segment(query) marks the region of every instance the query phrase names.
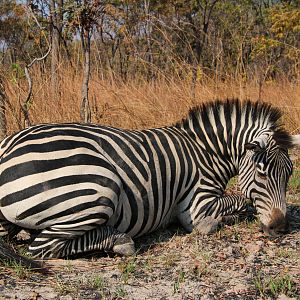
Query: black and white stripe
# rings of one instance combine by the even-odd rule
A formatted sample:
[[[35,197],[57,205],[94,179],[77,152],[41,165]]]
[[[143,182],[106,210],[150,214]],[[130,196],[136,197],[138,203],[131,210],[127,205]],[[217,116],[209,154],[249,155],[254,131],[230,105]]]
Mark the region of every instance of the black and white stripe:
[[[39,233],[30,248],[34,255],[45,257],[60,257],[92,250],[113,250],[122,254],[129,254],[134,250],[131,238],[143,235],[167,224],[177,218],[185,229],[190,231],[208,217],[218,220],[222,217],[238,213],[244,209],[246,204],[245,198],[239,195],[225,196],[224,191],[230,178],[239,174],[244,193],[252,199],[257,206],[262,222],[267,226],[271,221],[273,208],[279,208],[285,216],[285,190],[292,166],[286,150],[291,145],[291,137],[276,124],[281,115],[279,111],[266,104],[234,101],[218,101],[205,104],[192,110],[187,118],[173,126],[144,130],[124,130],[106,126],[75,124],[44,124],[31,127],[6,138],[0,145],[0,204],[0,221],[3,233],[8,233],[9,223],[14,228],[23,228]],[[257,175],[264,171],[264,179]]]

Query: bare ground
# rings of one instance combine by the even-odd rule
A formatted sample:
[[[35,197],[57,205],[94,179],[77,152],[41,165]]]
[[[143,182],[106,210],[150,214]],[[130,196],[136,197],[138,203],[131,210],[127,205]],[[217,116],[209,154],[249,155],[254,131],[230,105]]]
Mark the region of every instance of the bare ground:
[[[274,239],[266,238],[259,230],[257,223],[247,221],[231,226],[226,226],[213,235],[202,236],[196,232],[187,235],[180,229],[174,227],[154,233],[146,237],[137,240],[138,252],[136,256],[127,258],[103,256],[83,258],[72,260],[50,260],[45,262],[45,266],[49,269],[50,274],[44,275],[23,268],[17,265],[11,266],[4,265],[0,266],[0,299],[288,299],[292,298],[300,299],[300,206],[293,205],[289,206],[291,218],[291,232],[287,235]],[[293,195],[294,200],[300,197]]]

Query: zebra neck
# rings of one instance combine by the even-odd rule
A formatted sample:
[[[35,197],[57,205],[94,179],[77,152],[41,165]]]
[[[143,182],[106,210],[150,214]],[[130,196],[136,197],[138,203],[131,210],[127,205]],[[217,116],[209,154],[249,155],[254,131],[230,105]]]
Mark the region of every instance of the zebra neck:
[[[192,158],[196,167],[198,168],[204,186],[215,194],[222,194],[226,188],[227,184],[231,178],[237,175],[238,171],[239,154],[237,150],[232,147],[224,141],[213,141],[208,135],[202,134],[201,135],[189,130],[182,129],[185,139],[193,150]]]

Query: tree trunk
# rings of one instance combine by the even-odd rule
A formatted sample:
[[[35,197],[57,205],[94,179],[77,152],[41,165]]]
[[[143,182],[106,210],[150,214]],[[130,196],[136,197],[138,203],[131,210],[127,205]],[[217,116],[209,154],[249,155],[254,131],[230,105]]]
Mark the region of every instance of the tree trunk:
[[[90,45],[91,33],[89,29],[86,29],[82,27],[81,32],[82,45],[84,56],[84,70],[82,86],[82,98],[81,107],[80,111],[81,121],[85,123],[90,123],[91,121],[91,112],[89,102],[88,93],[89,89],[90,67]]]
[[[147,75],[148,73],[148,78],[151,79],[153,78],[153,57],[152,53],[151,36],[151,26],[150,11],[149,6],[150,8],[150,0],[145,0],[144,3],[144,7],[146,18],[146,25],[145,23],[146,29],[146,36],[147,46],[146,55],[146,59],[148,63],[147,70],[148,68]]]
[[[6,114],[6,109],[5,105],[7,98],[6,100],[6,96],[4,86],[2,79],[1,77],[0,79],[0,141],[4,139],[5,138],[7,133]]]
[[[52,50],[51,55],[51,96],[56,102],[59,97],[59,80],[58,69],[60,58],[60,38],[62,27],[62,12],[63,0],[58,1],[52,0],[50,1],[51,23],[51,46]]]

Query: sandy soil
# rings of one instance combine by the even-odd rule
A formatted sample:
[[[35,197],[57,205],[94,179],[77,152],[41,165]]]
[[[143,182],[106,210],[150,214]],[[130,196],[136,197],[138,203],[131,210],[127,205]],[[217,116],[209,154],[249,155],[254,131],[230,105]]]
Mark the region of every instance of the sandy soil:
[[[274,239],[266,238],[259,230],[257,223],[247,221],[231,226],[226,226],[213,235],[202,236],[197,233],[187,234],[180,229],[174,227],[157,232],[147,237],[137,240],[138,252],[136,256],[126,258],[103,256],[93,256],[71,260],[49,260],[44,263],[50,272],[46,275],[40,274],[23,268],[19,266],[0,265],[0,299],[162,299],[300,299],[300,206],[290,205],[289,210],[291,217],[291,232],[287,235]]]

